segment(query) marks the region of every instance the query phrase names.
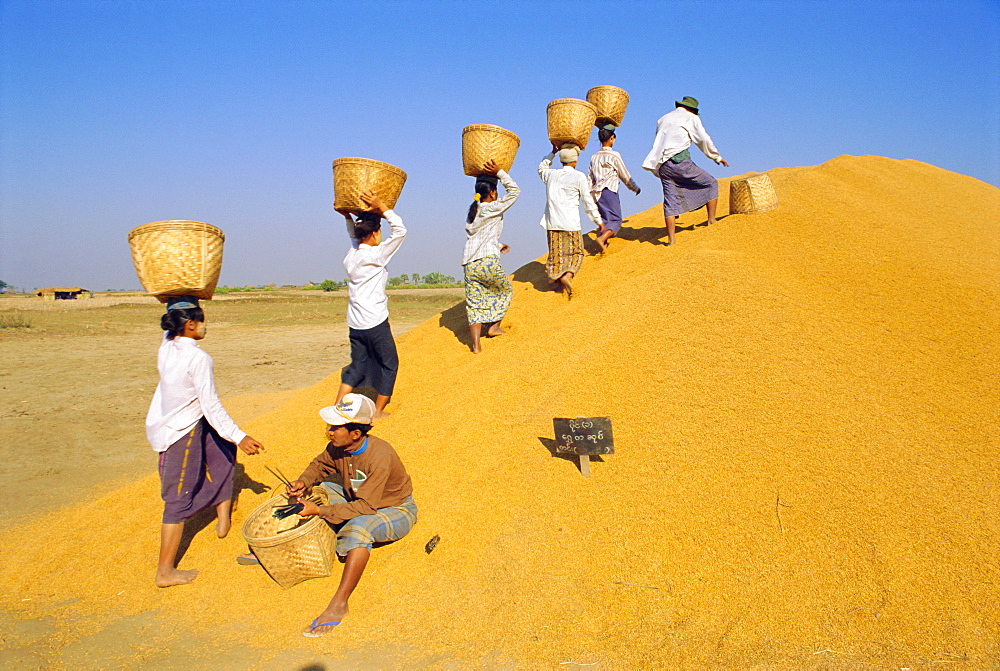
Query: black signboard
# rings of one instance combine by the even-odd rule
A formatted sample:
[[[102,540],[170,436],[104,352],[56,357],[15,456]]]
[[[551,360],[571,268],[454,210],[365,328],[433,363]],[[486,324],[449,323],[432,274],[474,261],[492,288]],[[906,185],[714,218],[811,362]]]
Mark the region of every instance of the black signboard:
[[[557,452],[565,454],[590,455],[599,455],[614,454],[614,446],[611,421],[610,417],[599,417],[585,418],[553,418]]]

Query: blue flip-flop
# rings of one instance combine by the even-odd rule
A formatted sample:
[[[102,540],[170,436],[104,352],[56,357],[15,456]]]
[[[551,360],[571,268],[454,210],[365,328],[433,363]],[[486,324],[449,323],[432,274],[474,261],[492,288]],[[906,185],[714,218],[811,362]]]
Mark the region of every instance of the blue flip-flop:
[[[334,626],[339,625],[342,621],[334,621],[317,624],[318,616],[311,624],[309,631],[301,633],[306,637],[320,637],[329,632],[319,633],[315,633],[315,629],[326,626]]]

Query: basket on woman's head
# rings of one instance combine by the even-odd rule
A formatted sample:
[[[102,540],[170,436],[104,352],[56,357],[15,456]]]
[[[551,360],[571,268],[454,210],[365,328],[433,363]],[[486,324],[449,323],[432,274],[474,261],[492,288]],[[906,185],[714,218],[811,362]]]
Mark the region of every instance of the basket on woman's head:
[[[585,150],[593,127],[597,118],[597,108],[592,104],[584,100],[567,98],[552,100],[547,107],[547,127],[549,140],[555,146],[561,146],[568,143],[576,145],[581,151]]]
[[[480,177],[485,174],[485,164],[492,160],[504,171],[509,172],[514,162],[520,143],[520,139],[515,133],[498,126],[486,124],[467,125],[463,130],[462,137],[462,152],[464,173],[469,176]]]
[[[167,302],[171,296],[191,296],[197,299],[208,300],[212,298],[220,275],[225,237],[221,229],[203,222],[179,220],[169,220],[145,224],[132,229],[128,236],[134,266],[141,282],[148,293],[155,296],[162,302]]]
[[[621,127],[629,101],[629,97],[626,91],[617,86],[596,86],[589,90],[586,97],[587,101],[594,105],[597,110],[597,118],[594,123],[599,127],[608,124]]]
[[[366,158],[347,157],[334,160],[332,164],[334,194],[335,192],[334,208],[339,211],[348,211],[358,214],[368,211],[368,206],[361,197],[364,192],[371,191],[378,194],[388,209],[394,209],[407,178],[406,172],[390,164]]]

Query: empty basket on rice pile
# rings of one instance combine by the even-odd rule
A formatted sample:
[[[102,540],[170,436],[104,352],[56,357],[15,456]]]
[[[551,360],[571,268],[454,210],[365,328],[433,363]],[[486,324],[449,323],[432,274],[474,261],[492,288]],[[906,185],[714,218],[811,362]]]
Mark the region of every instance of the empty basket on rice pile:
[[[362,192],[370,190],[380,197],[389,209],[394,208],[407,177],[404,171],[390,164],[366,158],[348,157],[334,160],[332,164],[335,199],[334,208],[340,210],[346,210],[356,213],[366,211],[369,207],[359,198]]]
[[[203,222],[172,220],[144,224],[131,230],[128,237],[135,269],[146,291],[165,303],[170,296],[187,295],[206,300],[211,300],[218,281],[222,263],[224,235],[221,229]]]
[[[629,96],[625,90],[614,86],[607,85],[594,87],[589,90],[586,97],[587,101],[594,105],[597,111],[596,127],[609,123],[617,127],[621,125],[629,102]]]
[[[495,161],[502,170],[509,172],[514,162],[520,143],[519,137],[514,133],[499,126],[486,124],[467,125],[463,130],[462,137],[462,153],[464,174],[470,176],[477,176],[485,173],[484,165],[491,159]]]
[[[242,525],[242,534],[264,569],[279,585],[286,589],[307,579],[329,576],[336,561],[336,534],[321,516],[304,517],[294,514],[282,519],[273,518],[274,506],[287,502],[285,495],[278,495],[266,501],[254,509]],[[313,494],[321,497],[323,506],[329,504],[329,496],[322,487],[314,487]]]
[[[733,180],[730,185],[730,213],[734,214],[745,213],[760,213],[776,208],[778,204],[778,198],[769,177],[766,172],[748,177]]]
[[[560,147],[566,144],[574,144],[582,151],[586,148],[591,132],[597,117],[597,108],[587,101],[567,98],[553,100],[548,104],[547,109],[548,136],[551,143]]]

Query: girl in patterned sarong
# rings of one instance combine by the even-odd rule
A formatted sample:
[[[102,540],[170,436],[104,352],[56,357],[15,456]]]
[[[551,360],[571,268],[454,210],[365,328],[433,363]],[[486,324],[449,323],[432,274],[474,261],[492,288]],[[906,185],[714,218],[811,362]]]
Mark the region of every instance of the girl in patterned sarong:
[[[177,570],[175,565],[185,521],[205,508],[214,507],[217,515],[216,533],[222,539],[230,531],[234,468],[237,447],[248,454],[255,454],[264,447],[238,428],[222,406],[215,392],[212,357],[199,348],[198,341],[206,336],[204,313],[194,297],[182,296],[169,299],[167,310],[161,319],[161,328],[166,332],[158,353],[159,382],[146,418],[147,437],[154,451],[160,454],[159,469],[164,510],[162,519],[160,552],[155,581],[158,588],[191,583],[199,573],[195,570]]]
[[[466,231],[468,237],[463,254],[463,262],[467,312],[473,353],[481,352],[480,338],[485,324],[486,330],[485,337],[494,337],[506,333],[499,326],[508,309],[514,291],[500,261],[500,254],[506,254],[511,248],[498,242],[503,229],[503,214],[518,198],[520,191],[517,185],[504,170],[499,169],[495,162],[491,160],[484,165],[486,173],[477,177],[475,198],[468,211]],[[497,180],[505,187],[506,195],[498,200]]]

